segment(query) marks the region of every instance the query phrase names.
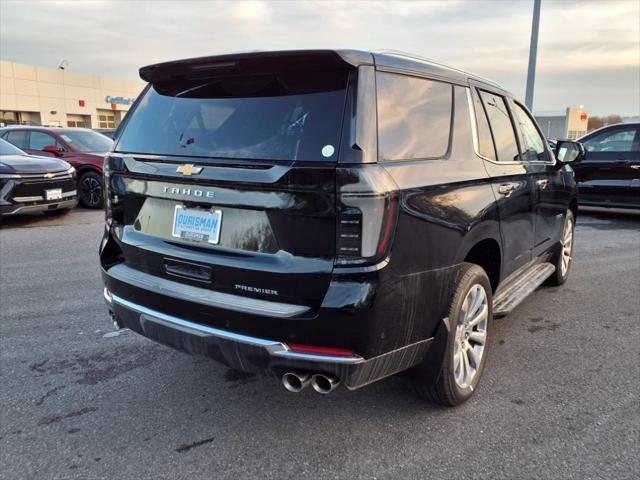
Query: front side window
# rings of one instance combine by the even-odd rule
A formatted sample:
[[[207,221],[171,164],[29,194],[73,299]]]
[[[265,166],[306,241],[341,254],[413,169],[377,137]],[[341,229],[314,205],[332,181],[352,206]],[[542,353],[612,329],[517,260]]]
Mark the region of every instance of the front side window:
[[[152,85],[146,92],[133,112],[128,113],[128,120],[116,147],[119,152],[261,160],[337,161],[348,75],[346,71],[332,72],[299,72],[252,75],[195,80],[173,80]]]
[[[520,136],[522,143],[522,157],[523,161],[549,161],[544,139],[540,134],[535,124],[527,112],[519,104],[514,104],[514,110],[520,132]]]
[[[634,140],[636,135],[636,127],[629,127],[627,128],[620,128],[601,132],[588,139],[583,142],[586,150],[590,152],[629,152],[638,150],[638,143],[634,144]]]
[[[485,91],[480,90],[480,95],[487,114],[492,131],[498,159],[501,162],[508,162],[519,161],[519,154],[518,147],[513,127],[508,109],[505,100],[502,96]]]
[[[442,158],[448,152],[451,124],[453,96],[453,88],[450,84],[426,79],[384,72],[378,72],[376,76],[379,144],[379,157],[382,161]]]

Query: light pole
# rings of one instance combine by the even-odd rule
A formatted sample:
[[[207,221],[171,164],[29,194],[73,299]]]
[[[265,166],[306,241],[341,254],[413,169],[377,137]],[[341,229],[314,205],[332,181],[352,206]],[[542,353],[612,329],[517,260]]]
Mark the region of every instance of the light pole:
[[[534,0],[534,7],[532,25],[528,68],[526,88],[525,103],[528,109],[532,111],[536,64],[539,24],[541,0]]]

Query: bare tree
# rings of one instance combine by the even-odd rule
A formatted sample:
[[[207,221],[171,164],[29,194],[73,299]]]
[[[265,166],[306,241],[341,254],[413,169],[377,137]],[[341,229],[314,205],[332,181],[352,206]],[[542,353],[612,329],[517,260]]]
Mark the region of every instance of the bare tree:
[[[587,130],[592,131],[605,126],[624,122],[622,116],[614,114],[610,115],[604,116],[603,117],[597,116],[592,116],[588,119],[588,123]]]

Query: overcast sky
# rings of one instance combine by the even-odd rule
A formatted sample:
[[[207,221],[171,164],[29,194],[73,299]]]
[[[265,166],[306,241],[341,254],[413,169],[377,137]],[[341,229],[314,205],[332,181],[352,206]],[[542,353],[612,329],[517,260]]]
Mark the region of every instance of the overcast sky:
[[[254,1],[220,2],[194,1],[71,1],[65,2],[0,0],[0,57],[5,60],[56,67],[62,58],[67,60],[71,71],[128,79],[137,78],[137,69],[142,65],[172,59],[250,50],[321,48],[394,49],[418,54],[495,80],[519,97],[524,97],[533,0],[475,1],[350,2]],[[583,106],[593,114],[639,115],[640,108],[640,0],[616,0],[572,1],[542,0],[540,35],[534,111],[562,110],[567,106]]]

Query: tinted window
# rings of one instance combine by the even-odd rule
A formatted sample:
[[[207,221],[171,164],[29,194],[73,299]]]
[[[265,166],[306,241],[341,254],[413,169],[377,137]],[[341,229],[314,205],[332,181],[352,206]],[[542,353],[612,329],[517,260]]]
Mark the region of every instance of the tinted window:
[[[514,110],[520,132],[520,136],[522,144],[522,157],[524,161],[547,161],[548,157],[544,139],[540,134],[529,114],[518,104],[514,104]]]
[[[379,156],[381,160],[402,160],[443,157],[448,151],[451,123],[453,90],[450,84],[413,77],[389,73],[380,72],[376,75],[379,142]]]
[[[636,133],[636,127],[631,127],[627,128],[619,128],[603,131],[582,142],[588,152],[628,152],[638,150],[638,143],[634,144],[634,140]]]
[[[495,161],[496,159],[495,150],[491,133],[485,110],[480,99],[477,95],[473,95],[474,101],[474,106],[478,135],[478,147],[480,155]]]
[[[21,131],[12,131],[8,132],[7,136],[5,137],[7,141],[19,148],[24,149],[28,148],[28,132],[23,130]]]
[[[510,162],[519,160],[519,153],[517,144],[507,105],[503,97],[495,94],[484,91],[480,91],[481,98],[489,119],[497,153],[498,161]]]
[[[26,153],[5,140],[0,139],[0,156],[7,155],[26,155]]]
[[[65,130],[59,133],[59,134],[70,147],[77,151],[103,153],[110,151],[113,144],[112,140],[101,134],[90,130]]]
[[[117,151],[190,156],[267,160],[337,160],[338,150],[348,74],[344,72],[326,73],[314,72],[219,78],[195,81],[184,81],[153,85],[145,94],[127,122],[117,145]]]
[[[56,140],[50,135],[42,132],[30,131],[29,148],[33,150],[42,150],[45,146],[56,145]]]

